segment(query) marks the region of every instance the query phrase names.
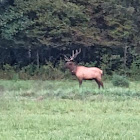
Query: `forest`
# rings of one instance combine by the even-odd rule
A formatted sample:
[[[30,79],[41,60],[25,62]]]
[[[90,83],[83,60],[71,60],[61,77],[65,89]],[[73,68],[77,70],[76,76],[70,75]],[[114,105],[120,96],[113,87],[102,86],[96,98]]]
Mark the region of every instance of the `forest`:
[[[125,75],[135,80],[140,78],[140,5],[140,0],[88,0],[16,0],[1,0],[0,3],[0,79],[18,79],[16,78],[24,79],[62,79],[68,76],[68,74],[63,68],[65,62],[64,59],[64,55],[70,55],[72,51],[81,48],[83,52],[74,60],[79,64],[87,66],[95,66],[103,69],[106,75],[112,75],[116,73],[121,75]]]
[[[140,54],[140,0],[0,0],[0,140],[92,140],[139,140],[140,138]],[[65,59],[70,57],[75,51],[77,56],[73,63],[72,61],[66,63]],[[93,67],[99,68],[87,68],[81,66]],[[83,65],[78,67],[74,64]],[[81,72],[77,71],[82,68]],[[70,69],[71,73],[69,71],[66,67]]]

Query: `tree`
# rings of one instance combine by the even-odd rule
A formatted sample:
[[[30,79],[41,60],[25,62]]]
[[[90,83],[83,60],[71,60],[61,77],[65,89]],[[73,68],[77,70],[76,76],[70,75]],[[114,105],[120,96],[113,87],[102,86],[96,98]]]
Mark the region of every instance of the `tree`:
[[[47,60],[51,53],[49,53],[53,51],[59,52],[71,50],[78,47],[89,48],[90,54],[87,58],[90,59],[94,56],[99,62],[99,59],[94,51],[98,52],[98,54],[104,55],[104,48],[111,49],[111,53],[116,50],[120,53],[126,45],[135,48],[138,50],[140,42],[140,29],[139,25],[140,21],[139,14],[140,16],[140,4],[139,0],[131,0],[127,1],[125,0],[121,1],[109,0],[106,1],[102,0],[38,0],[40,1],[32,0],[25,1],[23,0],[15,0],[13,5],[3,5],[0,11],[1,12],[0,19],[0,49],[7,49],[10,51],[16,51],[18,50],[28,55],[23,55],[29,59],[36,62],[38,57],[38,64],[40,56],[44,56],[40,50],[46,50],[48,53]],[[53,57],[54,59],[56,54],[55,52]],[[2,54],[0,60],[4,61],[2,58]],[[23,58],[22,59],[23,64],[25,62]],[[8,53],[3,55],[9,56]],[[99,48],[97,50],[93,48]]]

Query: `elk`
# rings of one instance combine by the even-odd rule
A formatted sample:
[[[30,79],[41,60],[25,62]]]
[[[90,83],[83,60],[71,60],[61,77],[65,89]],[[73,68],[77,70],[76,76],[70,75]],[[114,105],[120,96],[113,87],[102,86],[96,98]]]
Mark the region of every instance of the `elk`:
[[[72,57],[71,55],[69,59],[65,54],[64,57],[64,58],[66,62],[65,67],[68,68],[71,73],[76,76],[79,82],[79,88],[82,84],[82,81],[85,80],[95,80],[98,85],[99,90],[101,85],[103,89],[104,88],[102,80],[103,71],[100,69],[96,67],[87,67],[78,65],[73,61],[77,56],[77,55],[81,53],[81,49],[78,50],[80,51],[76,50],[76,51],[75,53],[73,49],[72,53]]]

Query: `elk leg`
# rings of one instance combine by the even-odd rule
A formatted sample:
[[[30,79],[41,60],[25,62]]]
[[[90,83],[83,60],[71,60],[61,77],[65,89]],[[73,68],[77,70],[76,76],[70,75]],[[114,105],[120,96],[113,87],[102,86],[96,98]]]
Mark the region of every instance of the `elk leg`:
[[[78,79],[79,83],[79,88],[82,84],[82,80]]]
[[[101,80],[100,82],[100,86],[101,85],[103,89],[104,87],[103,82]]]
[[[100,88],[100,84],[98,80],[96,78],[95,80],[98,85],[99,90]]]
[[[98,82],[102,87],[103,88],[104,88],[103,83],[103,82],[98,80]]]

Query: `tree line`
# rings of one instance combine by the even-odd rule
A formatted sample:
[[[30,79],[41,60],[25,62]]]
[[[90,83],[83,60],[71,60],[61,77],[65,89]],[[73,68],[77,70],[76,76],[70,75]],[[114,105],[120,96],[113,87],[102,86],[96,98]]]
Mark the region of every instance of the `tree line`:
[[[94,65],[103,68],[107,74],[112,74],[114,70],[123,73],[129,70],[128,75],[136,74],[134,75],[140,74],[139,70],[140,64],[140,26],[139,28],[140,20],[140,0],[117,0],[119,1],[111,0],[63,0],[15,0],[11,1],[9,0],[2,0],[0,3],[0,50],[1,53],[0,58],[0,69],[2,70],[13,69],[19,71],[24,68],[32,67],[30,71],[34,71],[51,62],[54,68],[59,66],[62,59],[63,61],[63,54],[70,54],[73,49],[82,48],[82,52],[76,61],[88,65]]]

